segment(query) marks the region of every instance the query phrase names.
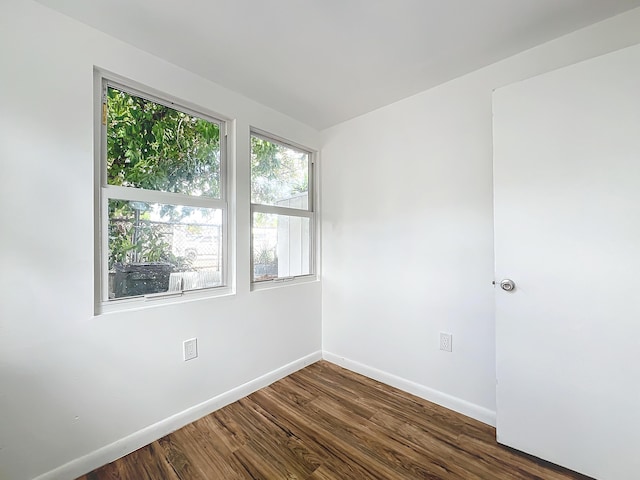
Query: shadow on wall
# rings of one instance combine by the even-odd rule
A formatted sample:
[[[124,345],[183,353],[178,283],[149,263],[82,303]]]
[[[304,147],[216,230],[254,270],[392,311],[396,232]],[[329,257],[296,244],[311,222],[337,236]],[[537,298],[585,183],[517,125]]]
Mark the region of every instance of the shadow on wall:
[[[123,402],[130,399],[130,392],[113,389],[117,378],[121,379],[125,372],[115,369],[123,360],[114,361],[116,355],[122,355],[115,346],[111,352],[103,352],[101,375],[96,377],[93,363],[90,372],[87,361],[82,358],[89,354],[83,348],[71,353],[70,348],[74,342],[62,345],[47,357],[34,358],[33,349],[29,350],[29,366],[21,361],[19,350],[14,350],[12,359],[2,358],[0,365],[0,480],[29,480],[76,458],[79,452],[88,452],[102,446],[99,438],[106,437],[114,430],[114,413],[124,408]]]

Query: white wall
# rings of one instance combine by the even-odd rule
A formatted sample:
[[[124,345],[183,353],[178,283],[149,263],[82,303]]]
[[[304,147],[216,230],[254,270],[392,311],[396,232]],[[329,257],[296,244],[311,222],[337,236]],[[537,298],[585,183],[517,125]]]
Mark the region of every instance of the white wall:
[[[249,124],[315,150],[319,147],[320,134],[289,118],[27,0],[4,0],[0,7],[0,275],[0,479],[20,480],[33,478],[293,362],[321,350],[320,282],[249,292],[249,215],[248,170]],[[236,120],[238,189],[237,194],[237,295],[93,317],[93,69],[96,65]],[[181,359],[182,340],[197,336],[200,358],[186,363]],[[58,475],[61,479],[101,458],[107,458],[115,452],[109,449]],[[141,435],[118,445],[121,452],[138,447]],[[211,402],[196,409],[201,415],[214,406]],[[172,418],[174,427],[187,417]]]
[[[0,335],[0,479],[27,480],[133,434],[117,447],[123,452],[137,446],[135,432],[172,417],[176,426],[181,412],[320,350],[320,283],[249,292],[248,129],[251,125],[315,149],[321,144],[317,132],[267,108],[49,10],[29,0],[4,0],[0,6]],[[323,155],[323,348],[357,368],[489,421],[495,408],[494,379],[491,142],[491,89],[502,85],[640,41],[640,10],[636,10],[326,131]],[[235,206],[241,222],[237,225],[237,295],[93,318],[93,66],[98,66],[235,119],[238,188]],[[195,336],[199,338],[200,358],[187,364],[181,360],[181,340]],[[437,334],[441,329],[454,333],[453,354],[437,351]],[[291,307],[284,317],[276,306],[286,302]],[[107,448],[101,459],[114,453]],[[199,412],[214,405],[206,402]]]
[[[492,89],[600,54],[640,42],[640,8],[579,31],[323,132],[323,348],[328,358],[490,423],[495,418],[495,370],[493,265],[492,170],[492,124],[491,99]],[[439,331],[453,333],[453,353],[439,352]]]

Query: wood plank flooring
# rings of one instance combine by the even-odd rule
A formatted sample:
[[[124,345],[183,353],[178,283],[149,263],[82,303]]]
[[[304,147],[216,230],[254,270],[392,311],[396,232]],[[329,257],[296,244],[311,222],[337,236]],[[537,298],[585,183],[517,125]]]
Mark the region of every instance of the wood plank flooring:
[[[495,442],[495,429],[474,420],[322,360],[276,383],[205,417],[133,453],[84,476],[80,480],[239,480],[247,479],[285,480],[414,479],[443,480],[512,480],[523,479],[560,480],[589,478],[500,446]]]

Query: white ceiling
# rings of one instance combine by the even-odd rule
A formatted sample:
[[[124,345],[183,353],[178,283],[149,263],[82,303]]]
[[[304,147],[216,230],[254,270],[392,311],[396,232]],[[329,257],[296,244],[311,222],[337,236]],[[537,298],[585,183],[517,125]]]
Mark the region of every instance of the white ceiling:
[[[101,0],[37,0],[41,3],[319,129],[323,129],[424,90],[531,47],[640,5],[640,0]]]

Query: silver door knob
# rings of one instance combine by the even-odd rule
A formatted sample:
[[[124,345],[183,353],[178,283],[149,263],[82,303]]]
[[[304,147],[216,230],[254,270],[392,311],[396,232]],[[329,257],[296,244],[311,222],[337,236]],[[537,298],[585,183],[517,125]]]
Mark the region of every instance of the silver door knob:
[[[515,288],[515,284],[512,280],[508,279],[503,279],[500,283],[501,288],[506,291],[513,291]]]

